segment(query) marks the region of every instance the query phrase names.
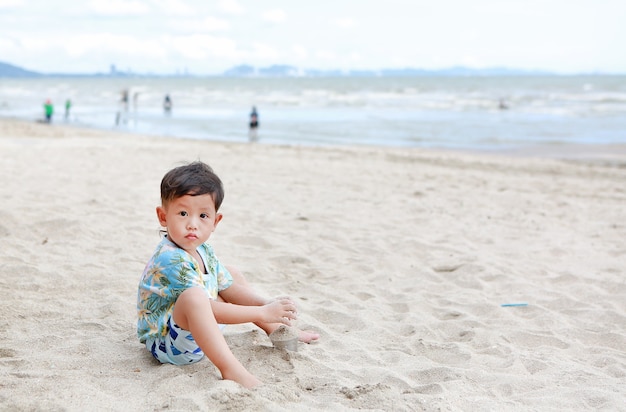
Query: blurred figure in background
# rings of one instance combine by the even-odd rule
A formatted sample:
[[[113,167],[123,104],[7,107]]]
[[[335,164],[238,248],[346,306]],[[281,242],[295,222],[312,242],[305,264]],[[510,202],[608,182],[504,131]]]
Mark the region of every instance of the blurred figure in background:
[[[120,124],[120,122],[127,123],[127,118],[129,103],[129,93],[128,89],[123,89],[121,92],[120,108],[117,113],[115,122],[116,126]]]
[[[127,89],[125,89],[121,91],[121,101],[122,107],[125,112],[127,112],[129,107],[129,90]]]
[[[166,114],[170,114],[171,113],[172,105],[172,101],[169,95],[170,94],[167,94],[164,99],[163,105],[164,111]]]
[[[71,104],[71,100],[69,99],[67,99],[65,103],[65,116],[64,116],[66,123],[69,119],[70,115]]]
[[[138,108],[138,100],[140,92],[134,92],[133,95],[133,110],[135,114],[135,116]]]
[[[47,99],[44,105],[45,122],[50,123],[51,123],[53,114],[54,112],[54,107],[50,99]]]
[[[258,140],[258,129],[259,123],[258,118],[258,114],[255,106],[253,106],[250,114],[249,131],[249,138],[251,142],[254,142]]]

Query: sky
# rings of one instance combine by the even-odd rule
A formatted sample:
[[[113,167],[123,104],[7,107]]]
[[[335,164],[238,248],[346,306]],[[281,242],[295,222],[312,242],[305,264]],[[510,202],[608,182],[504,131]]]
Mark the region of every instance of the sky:
[[[587,72],[626,73],[626,0],[317,0],[305,2],[294,0],[26,0],[0,0],[0,61],[44,73],[107,73],[114,64],[118,70],[129,70],[138,73],[171,74],[186,72],[197,75],[219,74],[236,65],[247,64],[257,67],[284,64],[306,69],[375,70],[385,68],[413,68],[436,69],[457,66],[476,68],[500,67],[547,70],[565,74]]]

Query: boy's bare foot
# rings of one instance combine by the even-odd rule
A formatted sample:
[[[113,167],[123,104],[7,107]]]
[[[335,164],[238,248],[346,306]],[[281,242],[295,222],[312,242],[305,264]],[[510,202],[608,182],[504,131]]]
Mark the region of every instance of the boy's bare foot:
[[[301,342],[305,343],[309,343],[313,341],[318,340],[320,336],[319,333],[309,330],[298,330],[298,340]]]
[[[235,381],[243,386],[248,389],[251,389],[256,387],[262,385],[262,382],[257,378],[246,370],[244,370],[238,373],[223,373],[223,379]]]
[[[319,339],[320,337],[319,333],[311,330],[301,330],[295,327],[290,327],[297,332],[299,341],[305,343],[310,343]],[[268,336],[282,325],[277,323],[275,324],[258,324],[258,326],[262,328],[267,334]]]

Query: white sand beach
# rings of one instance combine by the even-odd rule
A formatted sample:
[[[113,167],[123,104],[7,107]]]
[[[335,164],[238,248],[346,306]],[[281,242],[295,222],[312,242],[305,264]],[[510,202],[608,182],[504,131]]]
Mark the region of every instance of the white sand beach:
[[[622,146],[572,152],[564,159],[370,147],[301,147],[227,143],[152,137],[0,119],[0,289],[0,410],[241,411],[378,410],[382,411],[459,410],[626,410],[626,149]],[[136,339],[136,284],[160,237],[155,213],[162,175],[176,165],[198,159],[210,164],[225,183],[224,218],[210,240],[222,262],[240,267],[255,287],[268,296],[291,295],[300,306],[299,327],[319,330],[322,339],[292,352],[275,349],[264,333],[251,324],[226,327],[225,337],[239,360],[266,384],[252,391],[220,378],[217,369],[207,360],[185,367],[158,364]]]

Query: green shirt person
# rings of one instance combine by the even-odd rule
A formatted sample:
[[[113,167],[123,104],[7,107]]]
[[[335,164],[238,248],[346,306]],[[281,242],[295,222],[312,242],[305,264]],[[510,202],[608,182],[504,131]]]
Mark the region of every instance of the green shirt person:
[[[46,101],[44,105],[45,117],[46,122],[49,123],[51,122],[54,111],[54,107],[50,99],[46,100]]]
[[[71,106],[72,104],[70,99],[67,99],[65,103],[65,120],[68,120],[69,118]]]

